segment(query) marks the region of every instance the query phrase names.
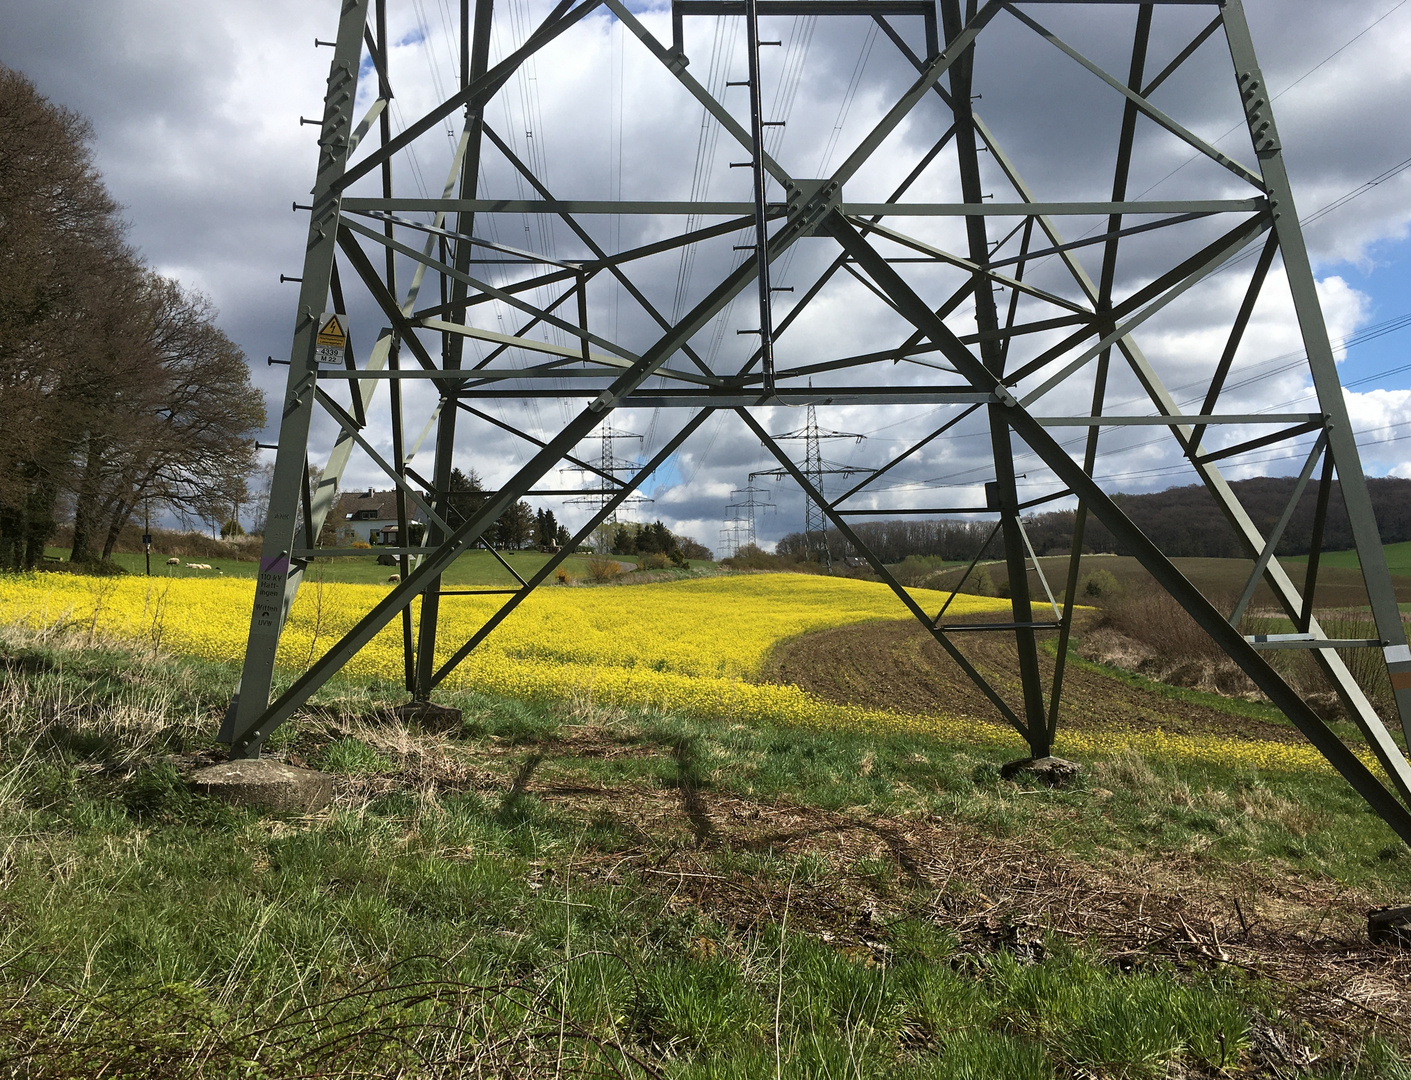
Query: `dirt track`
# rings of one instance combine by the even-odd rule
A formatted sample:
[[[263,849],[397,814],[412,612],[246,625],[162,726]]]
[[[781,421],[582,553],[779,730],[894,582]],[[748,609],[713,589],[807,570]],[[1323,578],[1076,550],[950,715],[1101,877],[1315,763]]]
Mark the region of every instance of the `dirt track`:
[[[918,713],[945,713],[994,721],[998,715],[990,702],[925,630],[912,619],[841,627],[803,636],[778,646],[761,673],[761,681],[791,683],[832,702]],[[1246,718],[1157,694],[1070,663],[1066,669],[1058,729],[1159,729],[1180,734],[1212,733],[1295,743],[1302,737],[1290,727]],[[953,636],[965,656],[1013,706],[1022,700],[1012,633],[973,633]],[[1041,650],[1039,658],[1046,686],[1051,677],[1055,660]]]

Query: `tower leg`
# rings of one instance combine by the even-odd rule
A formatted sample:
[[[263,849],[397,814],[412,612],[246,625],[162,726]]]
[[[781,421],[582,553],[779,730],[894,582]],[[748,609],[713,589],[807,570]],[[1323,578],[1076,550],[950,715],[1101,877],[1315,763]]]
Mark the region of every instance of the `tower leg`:
[[[1003,405],[988,405],[992,449],[996,474],[994,507],[1000,514],[1023,696],[1023,716],[1027,731],[1026,735],[1033,757],[1049,757],[1051,746],[1045,708],[1028,576],[1027,551],[1018,521],[1019,509],[1011,437]],[[974,122],[970,111],[973,47],[950,67],[949,74],[956,124],[955,140],[964,201],[977,204],[983,202]],[[999,322],[992,281],[978,273],[973,293],[982,362],[996,377],[1003,376],[1005,359],[998,337]],[[965,218],[970,259],[981,266],[988,262],[990,253],[984,216],[975,215]],[[942,7],[943,30],[948,44],[960,34],[964,26],[959,0],[944,0]]]
[[[428,585],[421,602],[413,698],[424,701],[430,696],[436,664],[435,651],[438,630],[441,575],[437,575]],[[473,36],[469,21],[469,0],[461,0],[462,88],[484,75],[488,65],[494,0],[477,0]],[[450,487],[458,410],[451,401],[444,401],[439,414],[433,480],[438,508],[445,517]],[[473,105],[466,110],[468,145],[461,173],[460,199],[474,199],[479,179],[483,121],[483,109]],[[472,249],[469,238],[474,228],[474,212],[458,213],[456,230],[462,238],[455,243],[454,266],[462,275],[469,269]],[[443,335],[443,356],[446,369],[458,369],[461,365],[465,338],[448,332]],[[452,279],[450,319],[464,319],[468,287],[460,278]],[[435,522],[428,522],[428,547],[434,547],[444,542],[444,532]],[[454,395],[454,386],[444,386],[442,394]]]
[[[334,186],[344,173],[352,130],[352,113],[369,0],[349,0],[343,6],[328,80],[320,141],[320,154],[281,424],[247,648],[240,684],[225,726],[231,732],[248,728],[267,709],[279,637],[292,596],[286,587],[291,573],[303,571],[292,557],[296,546],[295,528],[304,486],[307,446],[315,393],[315,334],[331,287],[340,197]],[[257,757],[267,732],[259,732],[246,746],[231,751],[236,756]]]
[[[1411,745],[1411,655],[1354,437],[1316,289],[1316,282],[1298,219],[1280,141],[1269,106],[1270,92],[1258,65],[1241,0],[1227,0],[1223,7],[1226,33],[1249,128],[1269,197],[1277,236],[1319,404],[1327,419],[1328,450],[1334,460],[1378,635],[1381,639],[1403,731]]]

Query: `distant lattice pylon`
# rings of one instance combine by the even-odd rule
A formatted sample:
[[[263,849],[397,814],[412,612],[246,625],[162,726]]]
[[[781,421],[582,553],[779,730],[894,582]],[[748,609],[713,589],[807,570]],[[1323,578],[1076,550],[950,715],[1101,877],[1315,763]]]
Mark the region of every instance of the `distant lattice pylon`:
[[[815,408],[811,403],[807,406],[805,427],[773,436],[774,441],[801,440],[805,445],[805,458],[803,471],[808,481],[820,495],[824,492],[824,475],[848,476],[869,473],[869,469],[829,461],[822,456],[821,445],[822,441],[850,439],[859,444],[866,435],[818,428]],[[805,525],[804,530],[807,549],[825,563],[830,562],[826,538],[827,518],[826,508],[814,499],[805,497]],[[789,475],[786,469],[780,469],[750,473],[750,480],[760,477],[782,478]]]
[[[565,504],[605,508],[621,490],[623,483],[618,474],[632,475],[641,470],[641,461],[619,457],[616,452],[616,442],[634,439],[640,441],[645,437],[640,434],[617,429],[609,422],[601,426],[599,434],[601,449],[596,469],[579,466],[575,469],[587,479],[595,475],[599,482],[599,488],[567,500]],[[634,494],[619,501],[619,507],[644,505],[653,502],[651,498]],[[616,509],[607,517],[610,522],[618,522],[618,510]]]
[[[757,514],[777,510],[777,505],[758,496],[769,494],[766,488],[755,486],[752,477],[746,488],[733,490],[730,496],[737,501],[727,505],[727,518],[722,533],[722,538],[730,534],[729,545],[733,554],[745,545],[757,545]]]

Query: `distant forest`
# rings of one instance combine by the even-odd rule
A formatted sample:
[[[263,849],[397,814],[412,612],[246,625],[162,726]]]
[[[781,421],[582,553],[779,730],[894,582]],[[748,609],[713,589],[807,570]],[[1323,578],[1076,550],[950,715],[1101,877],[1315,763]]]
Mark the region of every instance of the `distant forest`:
[[[1170,557],[1248,557],[1205,486],[1191,485],[1149,494],[1113,496],[1116,503]],[[860,523],[853,527],[861,539],[886,563],[900,562],[910,555],[969,561],[990,536],[993,522],[904,520]],[[1375,478],[1367,482],[1383,542],[1411,541],[1411,479]],[[1296,480],[1291,477],[1264,477],[1230,483],[1262,534],[1269,535],[1292,495]],[[1039,555],[1067,553],[1071,548],[1075,516],[1071,509],[1026,516],[1023,521]],[[1276,550],[1282,556],[1308,553],[1316,503],[1316,481],[1309,484]],[[1324,550],[1348,549],[1354,545],[1339,484],[1333,484],[1323,544]],[[1084,537],[1085,552],[1130,554],[1089,514]],[[791,533],[778,543],[781,555],[803,555],[807,547],[802,533]],[[855,553],[837,532],[828,532],[828,544],[834,559]],[[997,535],[985,550],[985,556],[1002,557],[1001,541]]]

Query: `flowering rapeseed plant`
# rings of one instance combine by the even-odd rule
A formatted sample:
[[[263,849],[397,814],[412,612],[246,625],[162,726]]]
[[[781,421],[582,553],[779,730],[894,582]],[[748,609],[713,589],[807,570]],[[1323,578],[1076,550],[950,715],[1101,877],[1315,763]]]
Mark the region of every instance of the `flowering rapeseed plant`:
[[[446,686],[523,699],[561,699],[586,692],[602,704],[653,707],[699,717],[840,729],[906,731],[971,742],[1023,746],[1018,734],[1005,724],[943,715],[918,715],[832,704],[791,685],[751,683],[776,642],[832,626],[903,617],[905,612],[889,589],[877,583],[804,575],[762,574],[600,589],[540,589],[533,594],[448,678]],[[212,661],[241,660],[254,596],[249,580],[101,578],[43,574],[0,577],[0,622],[23,623],[36,630],[62,623]],[[1130,746],[1145,755],[1283,770],[1327,769],[1326,761],[1310,746],[1150,730],[1061,732],[1062,751],[1090,755]],[[277,661],[287,669],[302,670],[340,637],[387,592],[383,586],[308,581],[302,588],[282,637]],[[475,632],[505,599],[493,596],[461,596],[442,602],[440,634],[446,655]],[[402,672],[401,629],[395,620],[344,668],[350,676],[400,679]],[[1005,600],[959,595],[949,609],[956,615],[1007,609]],[[944,594],[920,588],[911,592],[926,610],[939,608]]]

